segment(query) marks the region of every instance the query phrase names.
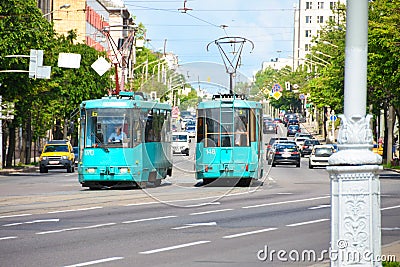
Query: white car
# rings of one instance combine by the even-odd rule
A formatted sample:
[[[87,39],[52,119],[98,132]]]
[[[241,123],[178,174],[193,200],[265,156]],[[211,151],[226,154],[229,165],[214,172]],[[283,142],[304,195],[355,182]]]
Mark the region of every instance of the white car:
[[[190,141],[189,134],[186,132],[173,132],[172,135],[172,145],[171,143],[173,154],[184,154],[187,156],[189,156],[189,145]]]
[[[315,167],[323,167],[330,166],[328,162],[329,158],[335,151],[332,145],[314,145],[313,149],[309,158],[309,168],[311,169]]]

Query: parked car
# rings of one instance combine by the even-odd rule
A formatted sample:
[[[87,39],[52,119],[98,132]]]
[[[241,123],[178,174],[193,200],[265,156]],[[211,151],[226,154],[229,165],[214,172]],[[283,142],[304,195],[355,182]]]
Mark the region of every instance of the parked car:
[[[288,138],[290,136],[294,136],[296,133],[301,132],[301,129],[299,125],[289,125],[287,128],[287,134]]]
[[[274,167],[277,165],[287,164],[292,165],[296,165],[296,167],[300,167],[300,154],[298,149],[296,145],[292,144],[277,144],[274,148],[273,153],[273,157],[271,163],[272,167]]]
[[[307,139],[309,140],[305,140],[300,150],[301,157],[304,157],[306,155],[310,155],[314,146],[317,145],[321,145],[321,144],[318,140],[314,139]]]
[[[189,156],[189,145],[190,141],[189,134],[186,132],[173,132],[172,135],[172,141],[171,145],[173,153],[176,154],[184,154],[187,156]]]
[[[277,129],[278,129],[277,125],[273,122],[268,122],[270,121],[264,123],[263,133],[265,134],[268,133],[272,133],[277,134]]]
[[[324,167],[329,166],[329,165],[328,161],[330,156],[334,153],[334,148],[330,145],[315,145],[309,158],[309,168],[311,169],[318,166],[319,167]]]
[[[278,118],[274,118],[274,121],[273,119],[274,123],[279,124],[277,123],[282,123],[283,122],[282,119]]]

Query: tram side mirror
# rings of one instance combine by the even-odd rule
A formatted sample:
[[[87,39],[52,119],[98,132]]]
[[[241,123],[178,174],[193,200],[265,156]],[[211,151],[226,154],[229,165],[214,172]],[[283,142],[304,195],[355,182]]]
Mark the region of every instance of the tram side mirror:
[[[67,136],[68,135],[72,135],[72,134],[74,131],[74,122],[72,121],[71,120],[68,124]]]

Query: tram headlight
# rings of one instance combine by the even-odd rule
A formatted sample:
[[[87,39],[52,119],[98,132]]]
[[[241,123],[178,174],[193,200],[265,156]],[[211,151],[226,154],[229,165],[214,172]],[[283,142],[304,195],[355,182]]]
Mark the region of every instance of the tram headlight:
[[[94,168],[88,168],[87,167],[86,172],[91,174],[95,173],[96,169]]]
[[[130,169],[128,168],[119,168],[119,173],[122,174],[130,173]]]
[[[63,160],[67,160],[68,158],[68,156],[63,156],[61,157]]]
[[[44,160],[47,160],[47,157],[45,156],[43,157],[42,158],[41,156],[40,161],[42,160],[46,161]]]

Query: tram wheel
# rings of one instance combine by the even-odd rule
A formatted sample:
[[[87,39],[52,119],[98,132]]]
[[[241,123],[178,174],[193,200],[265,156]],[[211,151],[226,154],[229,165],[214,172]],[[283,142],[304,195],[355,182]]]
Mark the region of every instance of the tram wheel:
[[[238,181],[237,186],[242,187],[249,187],[252,180],[252,178],[242,178]]]
[[[154,186],[157,187],[161,185],[161,179],[156,179],[154,182]]]

